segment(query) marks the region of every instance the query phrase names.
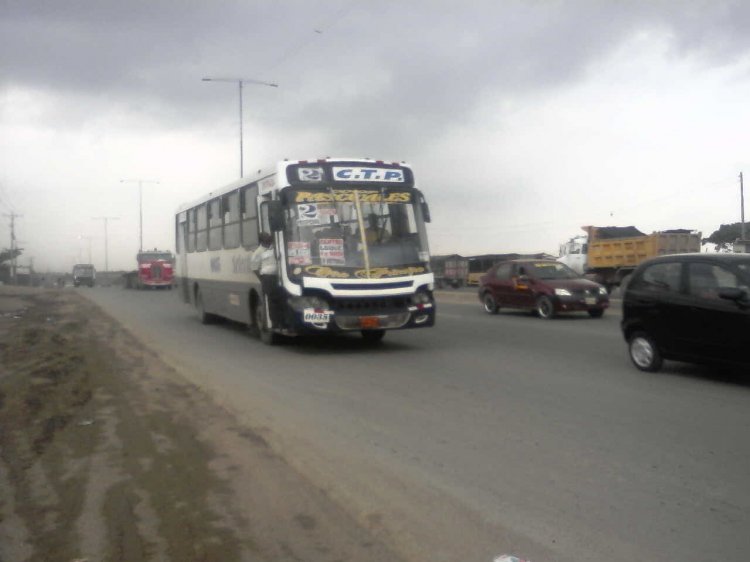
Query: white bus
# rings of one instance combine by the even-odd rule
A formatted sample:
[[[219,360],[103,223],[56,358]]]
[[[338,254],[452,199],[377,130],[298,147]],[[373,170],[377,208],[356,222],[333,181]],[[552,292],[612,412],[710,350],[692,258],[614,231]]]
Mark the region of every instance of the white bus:
[[[359,331],[367,340],[380,341],[386,330],[425,327],[435,325],[434,278],[429,265],[429,254],[425,223],[430,221],[428,205],[416,185],[409,165],[366,159],[328,159],[284,161],[181,207],[176,214],[176,256],[175,273],[182,300],[193,305],[204,323],[217,316],[249,324],[267,344],[275,342],[278,336]],[[250,262],[262,231],[271,234],[278,271],[275,294],[270,299],[263,296],[260,281]],[[273,305],[276,313],[268,314]]]

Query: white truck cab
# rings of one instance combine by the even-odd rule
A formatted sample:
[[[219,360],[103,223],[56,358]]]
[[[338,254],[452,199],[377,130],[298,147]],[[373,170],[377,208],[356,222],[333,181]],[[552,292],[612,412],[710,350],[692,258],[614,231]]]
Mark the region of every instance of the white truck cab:
[[[567,242],[561,245],[559,255],[558,261],[565,264],[578,273],[582,275],[586,272],[587,266],[588,240],[588,235],[579,235],[571,239]]]

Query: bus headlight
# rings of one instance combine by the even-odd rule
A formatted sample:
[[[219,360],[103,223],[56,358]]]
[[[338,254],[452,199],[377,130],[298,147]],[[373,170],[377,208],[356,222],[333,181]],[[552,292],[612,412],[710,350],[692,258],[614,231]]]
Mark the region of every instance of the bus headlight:
[[[432,301],[429,296],[425,291],[419,291],[410,297],[413,304],[420,305],[428,304]]]
[[[324,298],[314,295],[310,296],[291,297],[288,301],[289,304],[292,309],[297,312],[301,312],[308,308],[328,310],[329,308],[329,303]]]

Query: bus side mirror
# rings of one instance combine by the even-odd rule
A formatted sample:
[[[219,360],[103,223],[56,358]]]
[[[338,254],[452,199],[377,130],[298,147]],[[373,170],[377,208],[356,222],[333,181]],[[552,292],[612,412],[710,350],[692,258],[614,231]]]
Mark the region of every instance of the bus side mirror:
[[[424,222],[429,223],[431,222],[431,217],[429,207],[425,199],[420,195],[419,200]]]
[[[266,202],[268,207],[268,216],[270,229],[275,232],[283,230],[284,224],[284,216],[282,203],[278,200],[273,200]]]
[[[426,223],[430,223],[431,221],[431,217],[429,208],[428,204],[424,201],[421,203],[423,216]]]

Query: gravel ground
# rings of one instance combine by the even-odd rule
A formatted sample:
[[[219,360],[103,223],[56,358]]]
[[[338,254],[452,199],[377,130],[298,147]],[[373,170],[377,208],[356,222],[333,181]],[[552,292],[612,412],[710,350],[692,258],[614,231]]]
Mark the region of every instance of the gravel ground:
[[[310,483],[271,450],[262,437],[240,424],[94,305],[71,290],[33,290],[0,286],[0,562],[189,561],[387,561],[399,559],[368,530],[359,526],[323,492]]]

